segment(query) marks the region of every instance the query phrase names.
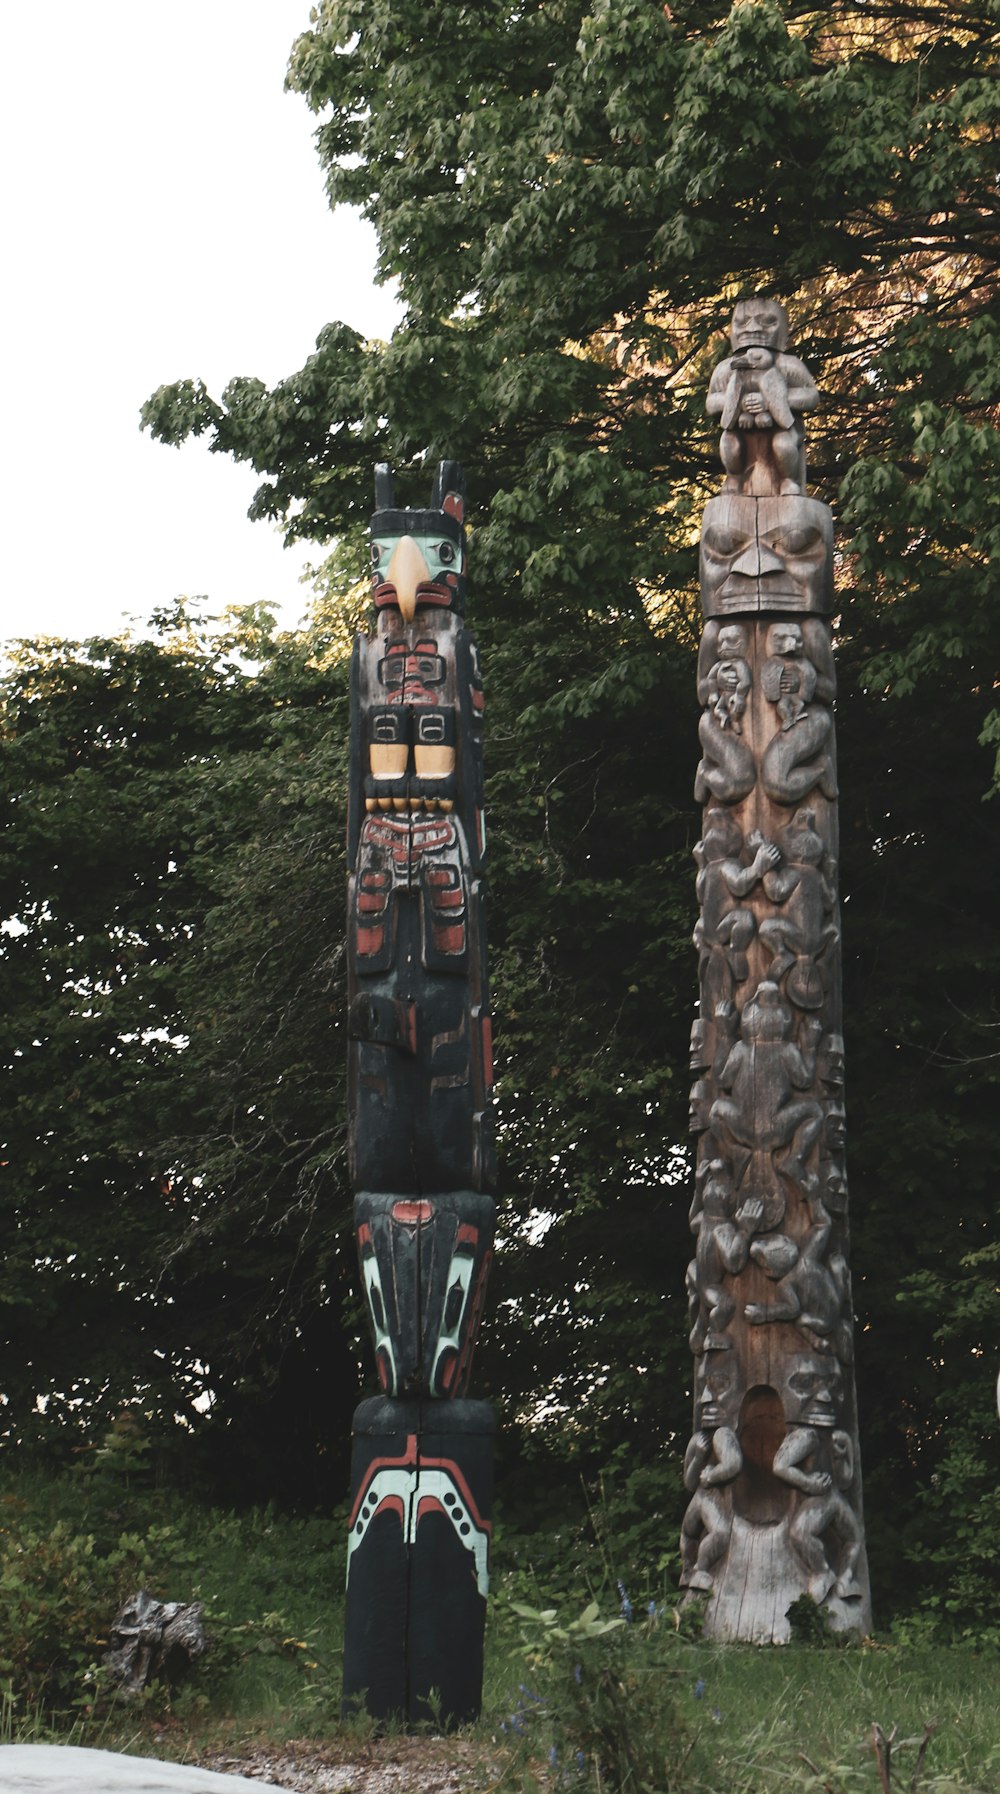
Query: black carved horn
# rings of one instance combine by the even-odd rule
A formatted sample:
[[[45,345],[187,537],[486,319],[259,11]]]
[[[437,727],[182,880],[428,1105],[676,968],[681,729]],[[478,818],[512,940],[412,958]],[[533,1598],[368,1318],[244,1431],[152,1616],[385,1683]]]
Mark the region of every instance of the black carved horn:
[[[461,464],[453,460],[441,460],[437,467],[430,503],[431,509],[443,510],[446,496],[452,493],[464,498],[465,492],[465,484],[464,469]]]

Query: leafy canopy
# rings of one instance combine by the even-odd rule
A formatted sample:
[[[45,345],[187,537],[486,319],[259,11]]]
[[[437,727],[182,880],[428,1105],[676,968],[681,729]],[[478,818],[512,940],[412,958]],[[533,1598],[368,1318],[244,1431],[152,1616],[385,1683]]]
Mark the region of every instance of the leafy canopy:
[[[341,1136],[339,976],[344,635],[363,561],[372,461],[386,457],[419,500],[438,456],[460,457],[471,475],[473,619],[486,666],[504,1244],[479,1379],[523,1424],[505,1445],[507,1490],[543,1491],[573,1462],[670,1483],[658,1454],[685,1435],[689,1365],[684,1339],[686,1034],[693,1001],[694,679],[697,520],[719,474],[703,396],[735,295],[757,288],[791,302],[797,343],[826,397],[810,437],[813,482],[838,511],[843,859],[858,1354],[872,1533],[881,1599],[909,1598],[908,1563],[921,1562],[932,1598],[986,1614],[997,1442],[987,1361],[997,1322],[995,1155],[997,926],[989,879],[988,748],[1000,740],[993,564],[997,523],[997,32],[996,0],[721,5],[650,0],[325,0],[294,48],[288,80],[312,108],[332,203],[360,204],[377,227],[381,275],[399,279],[406,317],[388,344],[331,323],[304,367],[273,388],[241,378],[215,398],[195,379],[159,389],[143,417],[164,442],[199,434],[260,473],[253,514],[337,550],[320,613],[324,637],[272,643],[252,676],[213,646],[167,667],[160,647],[57,652],[36,696],[25,665],[10,696],[9,913],[24,916],[13,1028],[18,1206],[7,1237],[26,1291],[58,1285],[31,1243],[40,1186],[54,1238],[98,1242],[74,1300],[100,1288],[150,1341],[141,1376],[153,1378],[152,1264],[178,1315],[164,1386],[210,1363],[233,1428],[263,1437],[286,1364],[350,1364],[337,1413],[305,1427],[310,1440],[345,1431],[357,1357]],[[118,1198],[153,1138],[172,1137],[181,1197],[151,1232]],[[49,1090],[84,1064],[91,1120],[53,1120]],[[122,680],[110,753],[86,719],[112,702]],[[670,1503],[645,1502],[664,1548]],[[34,1038],[64,1042],[32,1075]]]

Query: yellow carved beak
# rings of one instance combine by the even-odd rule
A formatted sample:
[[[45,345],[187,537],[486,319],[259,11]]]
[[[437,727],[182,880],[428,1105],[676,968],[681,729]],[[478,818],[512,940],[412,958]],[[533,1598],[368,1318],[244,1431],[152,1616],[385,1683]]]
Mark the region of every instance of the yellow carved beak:
[[[405,621],[412,621],[415,613],[417,589],[420,584],[431,579],[431,573],[419,546],[411,536],[405,534],[397,542],[386,571],[386,580],[395,586],[400,612]]]

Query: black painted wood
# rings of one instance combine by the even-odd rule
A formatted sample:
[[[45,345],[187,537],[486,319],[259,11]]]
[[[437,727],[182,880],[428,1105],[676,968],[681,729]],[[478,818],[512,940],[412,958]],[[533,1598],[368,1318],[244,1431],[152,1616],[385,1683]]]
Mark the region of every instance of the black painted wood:
[[[488,1406],[465,1399],[486,1287],[494,1231],[491,1037],[486,962],[482,748],[483,695],[475,644],[465,625],[465,546],[461,468],[442,461],[427,510],[400,509],[389,468],[378,468],[372,534],[373,629],[357,639],[353,658],[348,842],[349,1138],[359,1260],[383,1397],[361,1404],[355,1419],[344,1676],[345,1704],[363,1701],[371,1715],[416,1723],[431,1717],[431,1689],[443,1724],[462,1723],[479,1713],[488,1564],[493,1422]]]

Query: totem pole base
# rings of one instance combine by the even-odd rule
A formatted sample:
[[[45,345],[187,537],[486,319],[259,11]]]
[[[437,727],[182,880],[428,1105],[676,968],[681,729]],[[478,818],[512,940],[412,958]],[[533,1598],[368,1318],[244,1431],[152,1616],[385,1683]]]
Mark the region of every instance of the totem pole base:
[[[361,1708],[374,1718],[451,1727],[474,1720],[480,1712],[491,1527],[494,1415],[488,1403],[471,1400],[396,1400],[380,1397],[361,1402],[354,1417],[343,1700],[345,1714]]]
[[[763,1527],[735,1516],[725,1569],[706,1605],[702,1636],[721,1642],[747,1642],[755,1644],[781,1644],[789,1642],[793,1634],[787,1611],[804,1593],[787,1522]],[[833,1593],[822,1600],[821,1612],[830,1631],[839,1635],[864,1635],[871,1630],[871,1609],[866,1589],[844,1596]],[[822,1593],[817,1587],[813,1599]]]

